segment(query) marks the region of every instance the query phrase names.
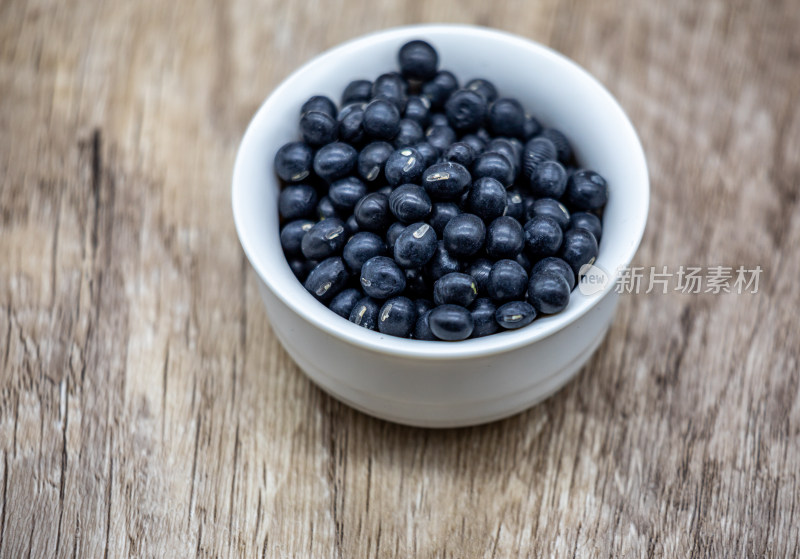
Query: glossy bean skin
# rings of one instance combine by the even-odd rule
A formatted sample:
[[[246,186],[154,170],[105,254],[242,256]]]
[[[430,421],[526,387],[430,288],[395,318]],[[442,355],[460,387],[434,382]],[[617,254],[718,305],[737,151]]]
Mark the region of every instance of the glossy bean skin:
[[[486,244],[486,251],[492,257],[498,259],[506,258],[511,259],[515,258],[522,250],[524,246],[524,232],[522,227],[518,221],[508,216],[502,216],[497,218],[491,223],[487,229]]]
[[[371,297],[362,297],[353,307],[349,316],[350,321],[359,326],[372,330],[377,330],[380,310],[382,302]]]
[[[539,314],[553,314],[561,311],[567,306],[570,296],[570,288],[566,279],[561,275],[555,272],[544,272],[532,276],[527,290],[528,300],[532,306],[536,309]]]
[[[560,254],[560,257],[569,264],[575,274],[576,278],[579,277],[581,269],[585,265],[594,263],[598,254],[598,245],[596,240],[592,234],[585,229],[578,228],[569,230],[564,234],[564,238]]]
[[[494,263],[490,272],[487,284],[487,292],[491,299],[497,302],[500,302],[523,298],[528,284],[528,275],[524,268],[520,264],[515,261],[507,259],[503,259]]]
[[[409,183],[418,183],[425,169],[425,164],[422,155],[415,149],[411,147],[403,147],[394,151],[389,157],[386,162],[384,170],[387,182],[393,186]]]
[[[313,227],[315,222],[304,219],[296,220],[286,224],[281,230],[280,235],[280,240],[283,251],[288,256],[297,256],[302,254],[302,240],[306,233]]]
[[[544,215],[536,215],[526,223],[524,227],[526,252],[529,257],[536,260],[557,254],[561,246],[563,239],[563,230],[557,221],[551,217]]]
[[[423,222],[420,222],[410,225],[400,234],[395,242],[393,252],[395,261],[403,268],[420,268],[426,265],[434,255],[437,249],[438,243],[435,232],[431,226]]]
[[[468,307],[475,299],[478,293],[477,286],[472,276],[463,273],[455,272],[451,272],[438,279],[434,284],[433,296],[435,305],[454,304],[464,307]]]
[[[490,223],[495,219],[506,214],[508,207],[508,193],[504,186],[496,179],[489,177],[484,177],[474,180],[468,194],[467,203],[469,211],[484,220],[485,223]]]
[[[363,296],[359,290],[354,288],[349,288],[342,291],[332,299],[329,305],[330,310],[331,310],[343,318],[348,319],[352,310],[356,304]]]
[[[390,210],[399,221],[405,223],[411,223],[419,221],[428,217],[432,209],[432,203],[430,198],[425,189],[415,184],[403,184],[394,189],[389,197],[389,204]]]
[[[337,218],[330,218],[318,222],[311,227],[304,235],[301,243],[301,250],[304,256],[311,260],[322,260],[331,256],[340,254],[346,241],[345,225],[343,221]]]
[[[572,175],[567,183],[566,194],[566,199],[573,208],[583,211],[597,210],[605,205],[608,199],[608,187],[606,181],[602,176],[595,172],[590,170],[579,170]]]
[[[313,110],[304,113],[300,120],[300,130],[304,140],[307,144],[313,147],[319,147],[335,141],[338,135],[338,122],[333,115],[321,111]]]
[[[422,183],[432,199],[443,200],[451,200],[459,198],[464,192],[472,180],[470,173],[463,165],[450,161],[434,164],[426,169],[423,174]]]
[[[468,89],[464,89],[456,91],[452,94],[445,104],[445,112],[449,122],[453,129],[460,133],[467,133],[479,129],[483,124],[486,117],[488,107],[488,103],[486,98],[472,90]]]
[[[562,276],[567,282],[571,291],[576,286],[576,277],[570,265],[562,259],[557,257],[549,257],[541,260],[534,264],[529,275],[533,277],[538,274],[548,272],[554,272]]]
[[[438,339],[433,333],[430,328],[429,319],[432,310],[428,310],[421,314],[417,319],[413,333],[413,338],[417,340],[426,341],[437,341]]]
[[[585,229],[592,233],[599,244],[602,236],[602,223],[600,219],[597,215],[587,212],[574,212],[571,214],[569,227],[570,229],[581,228]]]
[[[313,169],[318,176],[329,183],[346,176],[352,173],[356,165],[358,154],[356,150],[349,144],[342,142],[334,142],[321,147],[314,156],[313,165]]]
[[[343,258],[349,269],[356,273],[360,272],[362,267],[365,262],[375,256],[382,256],[386,254],[387,250],[386,244],[382,238],[374,233],[368,232],[358,232],[348,240],[343,249]]]
[[[500,306],[495,313],[496,322],[502,327],[506,329],[517,329],[531,323],[536,317],[536,311],[533,306],[526,302],[522,301],[511,301]]]
[[[314,111],[321,112],[335,119],[337,116],[337,111],[336,104],[328,97],[321,95],[316,95],[311,97],[301,106],[300,113],[301,117],[307,113]]]
[[[317,265],[309,274],[303,286],[318,300],[323,303],[327,303],[345,287],[349,276],[344,263],[341,257],[330,257]]]
[[[470,314],[472,315],[474,326],[471,336],[472,338],[488,336],[499,331],[500,327],[496,320],[495,316],[497,308],[495,304],[488,298],[480,298],[475,300],[469,308]]]
[[[431,332],[439,339],[445,341],[457,341],[466,339],[471,335],[474,328],[474,322],[471,314],[466,308],[456,305],[448,304],[438,306],[431,311],[428,317],[428,321]]]
[[[395,101],[384,98],[376,98],[369,102],[364,110],[364,119],[362,125],[366,134],[370,137],[379,140],[390,141],[396,136],[399,131],[400,124],[400,113]]]
[[[401,294],[405,288],[406,281],[405,276],[401,268],[390,258],[382,256],[375,256],[364,263],[361,269],[360,280],[362,288],[367,295],[376,299],[385,299]]]
[[[487,296],[487,290],[490,273],[494,263],[490,260],[485,258],[480,258],[475,260],[474,260],[467,266],[466,271],[475,281],[478,291],[478,296],[483,297]]]
[[[404,338],[410,337],[416,324],[417,317],[415,304],[412,300],[403,296],[388,299],[382,306],[379,312],[378,319],[378,330],[382,333]]]
[[[475,215],[463,213],[456,216],[449,221],[445,227],[443,233],[444,246],[452,254],[459,258],[469,257],[475,254],[483,248],[486,237],[486,228],[482,219]]]
[[[413,40],[403,45],[398,53],[398,59],[402,75],[408,79],[423,81],[435,78],[439,60],[437,51],[428,43],[422,40]]]
[[[567,172],[563,166],[557,161],[548,160],[540,163],[530,177],[530,184],[531,192],[537,197],[560,198],[565,193],[568,179]]]
[[[378,140],[367,144],[360,152],[357,159],[357,170],[360,177],[369,184],[380,184],[384,178],[384,170],[386,162],[393,152],[394,148],[390,143]]]

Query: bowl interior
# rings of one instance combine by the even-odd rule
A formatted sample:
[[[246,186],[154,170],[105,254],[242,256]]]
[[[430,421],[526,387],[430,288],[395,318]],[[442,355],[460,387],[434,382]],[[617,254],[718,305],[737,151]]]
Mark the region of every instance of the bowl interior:
[[[611,194],[603,216],[604,229],[596,265],[614,276],[618,268],[629,264],[641,240],[648,211],[649,187],[645,158],[638,137],[622,109],[601,84],[573,62],[543,46],[509,34],[479,27],[450,25],[418,25],[387,30],[347,42],[311,60],[281,83],[259,110],[248,127],[236,158],[233,181],[233,212],[239,238],[252,266],[273,293],[313,325],[359,346],[397,355],[428,357],[467,357],[508,350],[538,340],[579,318],[613,288],[613,280],[603,291],[587,296],[574,289],[567,309],[556,315],[540,318],[524,329],[451,344],[408,340],[384,335],[357,326],[324,309],[294,277],[281,251],[276,204],[280,186],[273,170],[273,156],[282,144],[299,138],[298,121],[301,104],[311,95],[324,94],[338,102],[343,89],[352,79],[372,79],[397,67],[396,54],[401,44],[415,37],[429,41],[439,52],[441,68],[452,71],[461,83],[479,76],[494,81],[501,95],[515,97],[545,125],[559,128],[570,139],[578,161],[606,177]]]

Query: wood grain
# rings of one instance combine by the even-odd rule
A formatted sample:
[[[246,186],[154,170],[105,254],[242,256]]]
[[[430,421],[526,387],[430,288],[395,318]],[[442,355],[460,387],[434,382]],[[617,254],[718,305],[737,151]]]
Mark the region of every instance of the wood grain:
[[[800,13],[795,2],[650,2],[405,0],[306,2],[61,2],[0,2],[0,501],[0,557],[38,557],[800,557],[800,320],[800,205]],[[430,431],[396,426],[363,416],[326,396],[305,378],[274,339],[234,231],[229,203],[229,185],[235,149],[249,119],[269,91],[296,66],[331,45],[371,30],[420,21],[472,22],[505,29],[553,46],[595,73],[621,101],[641,134],[651,168],[653,204],[637,265],[760,265],[764,271],[757,295],[625,295],[610,335],[581,374],[551,400],[508,420],[472,429]]]

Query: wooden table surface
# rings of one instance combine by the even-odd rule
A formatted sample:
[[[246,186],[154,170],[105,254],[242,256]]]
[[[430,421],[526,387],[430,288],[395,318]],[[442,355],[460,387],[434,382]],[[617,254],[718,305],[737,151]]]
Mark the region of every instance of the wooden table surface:
[[[800,8],[795,0],[781,2],[463,1],[197,2],[11,2],[0,3],[0,490],[0,557],[98,557],[797,557],[800,553],[800,280]],[[236,240],[229,200],[234,153],[249,119],[272,88],[299,64],[340,41],[384,27],[421,21],[472,22],[508,30],[552,46],[588,68],[619,98],[640,133],[651,166],[652,198],[648,229],[634,264],[641,266],[762,267],[758,293],[689,294],[678,292],[623,295],[616,321],[603,345],[577,378],[550,400],[510,419],[475,428],[435,431],[392,425],[355,412],[314,387],[279,347],[260,302],[255,279]]]

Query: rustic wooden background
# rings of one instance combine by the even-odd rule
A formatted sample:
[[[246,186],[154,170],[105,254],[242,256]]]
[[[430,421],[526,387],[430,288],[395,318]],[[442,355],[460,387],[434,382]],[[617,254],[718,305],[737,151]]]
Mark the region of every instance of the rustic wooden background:
[[[0,266],[0,557],[141,557],[797,557],[800,552],[800,255],[800,8],[795,0],[769,2],[680,0],[674,2],[341,0],[319,1],[82,2],[0,1]],[[331,45],[374,29],[421,21],[471,22],[506,29],[553,46],[589,69],[618,97],[641,133],[652,174],[652,204],[647,234],[635,262],[640,265],[760,265],[764,270],[757,295],[626,295],[608,339],[578,377],[550,401],[507,420],[476,428],[434,431],[395,426],[352,411],[310,384],[273,337],[232,223],[229,196],[233,157],[244,128],[266,94],[294,68]]]

